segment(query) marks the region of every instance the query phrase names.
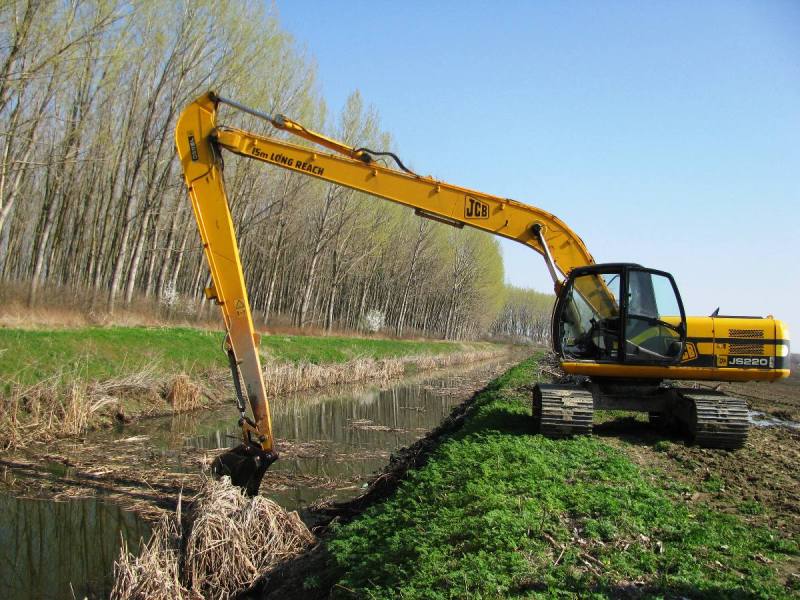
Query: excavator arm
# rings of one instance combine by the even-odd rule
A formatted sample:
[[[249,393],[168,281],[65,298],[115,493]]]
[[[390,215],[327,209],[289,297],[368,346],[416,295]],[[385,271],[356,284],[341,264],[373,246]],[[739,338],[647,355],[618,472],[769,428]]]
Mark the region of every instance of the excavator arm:
[[[243,443],[232,455],[222,457],[216,465],[218,472],[231,475],[233,481],[252,492],[269,464],[276,459],[268,404],[257,346],[258,338],[254,329],[233,223],[225,191],[221,149],[414,208],[418,215],[458,227],[466,225],[514,240],[543,255],[558,292],[562,284],[561,274],[567,274],[574,268],[595,263],[580,237],[554,215],[523,203],[478,192],[412,173],[393,155],[402,171],[379,164],[370,150],[353,148],[310,130],[283,116],[272,117],[218,96],[211,92],[198,98],[182,112],[176,128],[176,146],[212,277],[212,285],[205,294],[220,305],[228,334],[227,347],[240,408]],[[218,126],[216,120],[217,110],[221,102],[264,119],[277,128],[334,151],[334,154],[233,128]],[[600,314],[616,312],[613,295],[587,289],[584,294]],[[239,375],[244,382],[244,391],[252,411],[252,419],[245,414]]]
[[[222,163],[210,135],[214,127],[217,103],[210,94],[198,99],[181,114],[176,130],[176,145],[184,176],[211,275],[212,285],[205,290],[206,297],[220,305],[227,333],[225,343],[237,396],[244,444],[221,458],[212,466],[217,473],[231,476],[233,482],[254,495],[267,468],[276,459],[269,407],[258,350],[258,336],[254,328],[233,222],[224,186]],[[245,412],[245,394],[252,411],[252,419]]]

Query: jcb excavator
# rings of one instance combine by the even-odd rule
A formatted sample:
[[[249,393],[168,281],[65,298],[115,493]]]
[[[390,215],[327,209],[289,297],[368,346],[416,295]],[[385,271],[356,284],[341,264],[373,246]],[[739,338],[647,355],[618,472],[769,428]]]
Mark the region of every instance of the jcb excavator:
[[[266,470],[277,457],[252,318],[234,228],[224,186],[222,150],[411,207],[420,216],[458,227],[471,226],[522,243],[542,256],[554,282],[556,298],[552,319],[552,341],[563,370],[578,381],[569,385],[535,385],[532,408],[536,432],[552,437],[591,433],[593,409],[616,409],[647,412],[653,424],[682,425],[696,443],[706,447],[734,449],[743,445],[749,428],[746,402],[720,393],[673,385],[675,380],[769,381],[790,375],[789,333],[783,322],[773,318],[734,316],[687,317],[676,285],[671,274],[630,263],[596,264],[581,239],[563,221],[539,208],[459,187],[411,172],[393,153],[354,148],[310,130],[284,116],[271,116],[208,92],[189,105],[180,116],[176,130],[177,150],[213,281],[205,295],[220,305],[227,330],[226,346],[238,404],[243,444],[217,459],[214,469],[254,496]],[[333,151],[324,153],[317,147],[296,144],[217,124],[217,110],[221,103],[267,121],[274,127]],[[398,168],[382,165],[384,156],[393,159]],[[253,414],[247,415],[245,396]]]

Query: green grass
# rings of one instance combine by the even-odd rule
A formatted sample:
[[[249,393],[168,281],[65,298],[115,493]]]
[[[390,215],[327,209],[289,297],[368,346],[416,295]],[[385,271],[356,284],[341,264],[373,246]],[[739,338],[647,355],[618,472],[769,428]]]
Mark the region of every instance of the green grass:
[[[772,569],[789,555],[797,556],[798,546],[765,529],[750,527],[737,516],[715,512],[704,505],[690,505],[684,500],[687,489],[666,479],[650,479],[621,452],[592,437],[553,441],[530,433],[528,395],[514,390],[534,379],[535,360],[528,360],[495,381],[478,398],[476,408],[462,429],[441,445],[423,468],[413,471],[391,498],[372,507],[352,523],[335,526],[327,546],[332,556],[332,578],[340,583],[333,591],[342,597],[384,598],[617,597],[638,583],[649,597],[734,598],[779,598],[790,596]],[[305,586],[314,587],[318,581],[309,577]]]
[[[261,348],[266,354],[277,359],[291,362],[332,363],[341,363],[359,357],[370,357],[378,359],[414,355],[440,355],[462,350],[489,349],[498,347],[488,343],[471,343],[467,344],[441,341],[421,341],[363,338],[339,337],[282,336],[275,335],[262,337]]]
[[[154,366],[157,372],[168,374],[184,371],[191,373],[204,370],[225,368],[227,363],[221,348],[224,337],[223,333],[189,328],[107,327],[90,327],[77,329],[39,330],[0,329],[0,379],[28,384],[59,376],[89,380],[100,380],[136,372],[149,365]],[[265,359],[293,362],[340,363],[358,357],[382,358],[409,355],[450,353],[467,348],[489,348],[490,344],[464,344],[436,341],[413,341],[360,338],[294,336],[274,335],[262,337],[261,349]]]

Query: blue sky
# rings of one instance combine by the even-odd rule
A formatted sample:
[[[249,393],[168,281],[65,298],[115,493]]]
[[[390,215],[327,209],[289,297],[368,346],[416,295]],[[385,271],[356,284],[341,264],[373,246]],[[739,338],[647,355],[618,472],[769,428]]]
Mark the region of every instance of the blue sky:
[[[335,112],[355,88],[378,110],[384,128],[393,134],[401,157],[413,169],[459,185],[533,204],[560,216],[582,237],[598,262],[631,261],[674,273],[689,314],[707,315],[719,305],[723,314],[776,315],[800,331],[800,2],[438,2],[276,1],[273,6],[282,24],[317,60],[322,93]],[[551,283],[541,257],[505,239],[502,243],[507,282],[549,292]]]

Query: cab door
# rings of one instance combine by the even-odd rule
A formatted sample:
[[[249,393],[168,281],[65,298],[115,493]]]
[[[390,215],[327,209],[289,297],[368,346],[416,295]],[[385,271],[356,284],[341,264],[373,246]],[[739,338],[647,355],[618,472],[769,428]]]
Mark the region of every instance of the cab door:
[[[624,311],[624,362],[656,365],[667,365],[679,362],[683,353],[686,340],[686,322],[682,303],[673,279],[668,273],[642,268],[631,267],[626,270],[626,292]]]
[[[620,263],[578,268],[571,273],[560,295],[554,311],[553,330],[555,350],[563,359],[604,363],[629,363],[664,366],[679,363],[686,341],[686,321],[681,299],[673,279],[668,273],[626,263]]]

